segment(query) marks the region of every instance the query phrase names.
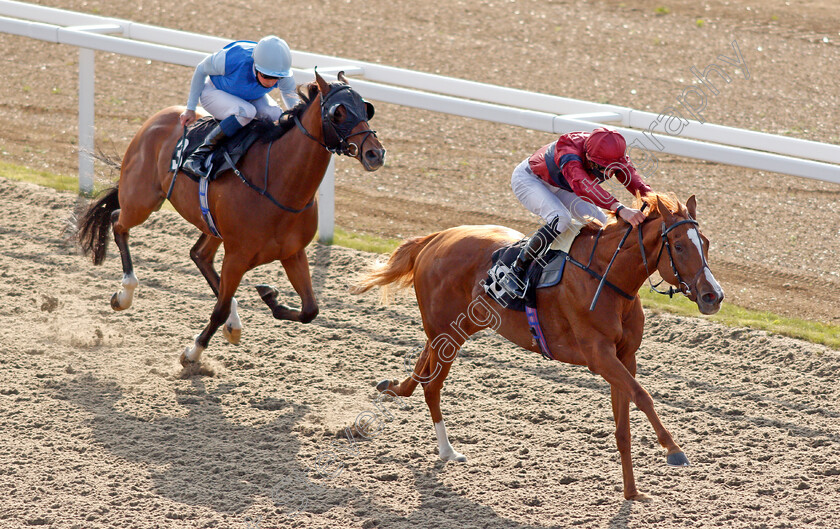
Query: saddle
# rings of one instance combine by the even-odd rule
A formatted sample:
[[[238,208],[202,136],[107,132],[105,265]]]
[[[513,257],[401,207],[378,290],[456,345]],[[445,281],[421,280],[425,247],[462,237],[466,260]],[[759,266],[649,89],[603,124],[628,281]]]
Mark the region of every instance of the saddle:
[[[510,269],[521,250],[527,243],[527,238],[495,251],[492,256],[493,265],[490,269],[483,285],[486,293],[503,307],[525,313],[527,307],[536,309],[536,290],[557,285],[562,279],[565,265],[568,260],[568,253],[575,238],[583,225],[574,220],[569,228],[565,230],[554,240],[546,253],[540,258],[533,261],[526,272],[528,287],[523,298],[514,297],[500,285],[500,281]]]
[[[255,119],[240,130],[230,138],[226,138],[208,157],[207,163],[209,167],[208,181],[213,181],[219,174],[234,167],[228,162],[228,158],[234,166],[261,135],[256,130],[258,123]],[[219,122],[212,117],[206,117],[199,120],[187,129],[186,135],[179,140],[173,152],[170,163],[170,171],[174,172],[188,156],[200,146],[210,130]],[[183,171],[192,180],[199,182],[199,178],[191,173]],[[224,156],[224,150],[228,156]]]

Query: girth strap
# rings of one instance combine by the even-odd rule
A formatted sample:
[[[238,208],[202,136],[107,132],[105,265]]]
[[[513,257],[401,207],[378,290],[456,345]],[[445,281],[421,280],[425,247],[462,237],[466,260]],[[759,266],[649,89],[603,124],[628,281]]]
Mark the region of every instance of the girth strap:
[[[200,209],[202,216],[211,232],[214,236],[221,239],[222,238],[216,227],[211,213],[209,209],[209,205],[207,197],[207,192],[209,183],[209,179],[205,176],[200,179],[199,184],[199,197]]]
[[[540,325],[536,308],[528,306],[526,306],[525,310],[530,332],[537,342],[541,354],[548,360],[555,360],[549,349]]]

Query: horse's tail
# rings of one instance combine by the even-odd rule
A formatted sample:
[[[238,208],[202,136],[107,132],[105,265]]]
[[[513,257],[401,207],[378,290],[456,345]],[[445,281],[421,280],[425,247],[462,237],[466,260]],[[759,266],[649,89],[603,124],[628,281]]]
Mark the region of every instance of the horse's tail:
[[[93,264],[100,265],[104,260],[108,246],[107,239],[111,226],[111,213],[119,208],[118,193],[118,186],[114,186],[104,192],[103,196],[90,205],[78,221],[76,235],[84,255],[92,256]]]
[[[366,275],[353,290],[353,294],[360,294],[378,286],[382,287],[382,300],[387,303],[393,288],[400,289],[409,287],[413,285],[415,273],[415,264],[418,254],[434,239],[438,236],[440,232],[420,237],[416,237],[405,241],[393,252],[387,262],[375,265],[374,270]]]

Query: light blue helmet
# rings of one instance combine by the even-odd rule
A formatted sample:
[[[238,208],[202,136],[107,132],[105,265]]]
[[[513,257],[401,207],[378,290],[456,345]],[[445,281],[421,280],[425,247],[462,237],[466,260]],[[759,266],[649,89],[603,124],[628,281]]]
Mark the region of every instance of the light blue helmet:
[[[254,50],[253,55],[255,69],[265,75],[273,77],[289,77],[291,65],[291,52],[289,47],[285,41],[275,36],[268,36],[261,39],[257,44]]]

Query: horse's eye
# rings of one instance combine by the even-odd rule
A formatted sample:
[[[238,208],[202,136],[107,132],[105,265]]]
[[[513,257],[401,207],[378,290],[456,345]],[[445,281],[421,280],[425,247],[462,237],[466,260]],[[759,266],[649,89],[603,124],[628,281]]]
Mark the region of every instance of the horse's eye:
[[[680,253],[683,251],[683,248],[681,244],[679,243],[675,243],[674,247],[677,252]]]

